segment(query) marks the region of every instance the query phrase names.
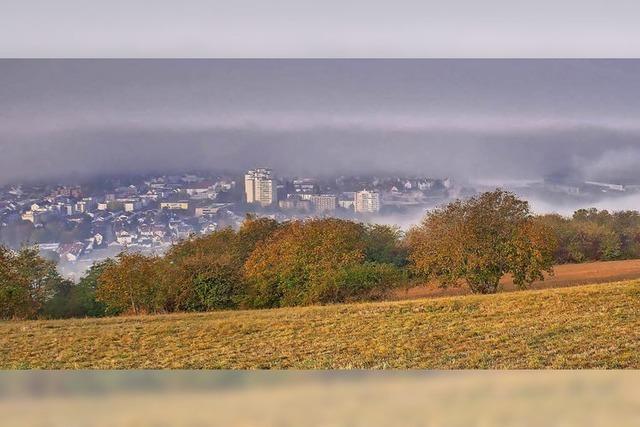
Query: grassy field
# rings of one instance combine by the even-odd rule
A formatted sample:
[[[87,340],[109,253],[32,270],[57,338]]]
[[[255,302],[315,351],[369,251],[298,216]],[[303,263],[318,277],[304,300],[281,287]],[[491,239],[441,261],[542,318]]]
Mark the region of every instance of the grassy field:
[[[252,311],[47,321],[9,321],[0,323],[0,368],[382,368],[640,368],[640,280],[566,288],[513,292],[487,296],[462,296],[406,301]]]

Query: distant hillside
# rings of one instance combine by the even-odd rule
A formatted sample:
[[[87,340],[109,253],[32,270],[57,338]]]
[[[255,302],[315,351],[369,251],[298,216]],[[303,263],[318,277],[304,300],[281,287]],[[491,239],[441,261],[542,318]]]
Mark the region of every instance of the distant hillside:
[[[640,368],[640,280],[569,288],[517,292],[484,296],[465,296],[407,301],[264,310],[50,321],[0,321],[0,368],[368,368]]]

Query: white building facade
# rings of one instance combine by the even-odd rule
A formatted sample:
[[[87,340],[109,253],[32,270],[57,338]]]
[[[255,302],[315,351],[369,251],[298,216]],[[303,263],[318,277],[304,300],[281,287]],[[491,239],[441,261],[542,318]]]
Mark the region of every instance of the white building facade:
[[[264,207],[274,205],[277,201],[277,184],[273,178],[272,169],[259,168],[258,169],[250,170],[245,174],[245,199],[247,203],[257,203]]]
[[[355,193],[354,202],[355,207],[355,211],[359,213],[375,213],[379,212],[380,208],[380,196],[378,192],[364,190]]]

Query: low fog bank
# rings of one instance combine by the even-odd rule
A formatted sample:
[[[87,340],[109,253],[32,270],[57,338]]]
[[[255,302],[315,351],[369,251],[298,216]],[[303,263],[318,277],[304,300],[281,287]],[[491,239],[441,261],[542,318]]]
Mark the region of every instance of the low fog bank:
[[[567,178],[640,183],[640,126],[636,120],[640,112],[640,60],[96,60],[0,60],[0,185],[23,180],[88,177],[99,175],[223,169],[237,171],[258,166],[272,167],[278,175],[392,174],[453,177],[457,179],[537,179],[560,174]]]
[[[0,140],[0,185],[27,180],[46,180],[66,178],[90,178],[98,175],[197,170],[227,170],[240,171],[258,166],[272,167],[277,175],[327,176],[345,174],[391,174],[497,180],[542,179],[551,175],[561,175],[568,180],[594,180],[633,184],[640,183],[640,134],[602,129],[579,128],[556,131],[547,130],[496,134],[458,131],[420,132],[315,129],[302,132],[269,132],[246,130],[222,130],[178,131],[174,129],[114,129],[53,133],[37,138]]]
[[[538,215],[549,214],[559,214],[563,216],[571,216],[576,210],[594,208],[611,212],[617,211],[632,210],[640,211],[640,194],[631,194],[624,196],[604,197],[597,200],[576,200],[572,198],[568,198],[563,201],[546,199],[542,197],[527,197],[523,199],[528,201],[533,213]],[[401,227],[402,230],[408,230],[412,227],[419,224],[430,209],[414,209],[402,214],[386,215],[373,218],[371,222]],[[449,202],[443,202],[443,205]]]
[[[600,210],[607,210],[611,212],[615,211],[634,210],[640,211],[640,194],[629,194],[629,195],[610,197],[604,197],[601,199],[593,201],[584,201],[568,200],[563,203],[559,203],[556,201],[551,201],[539,198],[528,199],[533,212],[538,214],[557,213],[564,216],[571,216],[576,210],[581,209],[596,208]]]
[[[552,214],[557,214],[568,217],[572,216],[574,212],[580,209],[594,208],[611,212],[631,210],[640,211],[640,192],[616,192],[574,195],[557,193],[536,194],[525,190],[521,187],[517,187],[495,183],[494,185],[474,186],[477,193],[494,190],[498,188],[513,192],[519,197],[528,202],[532,212],[537,215]],[[427,213],[434,208],[443,206],[456,199],[453,197],[432,207],[426,207],[409,209],[405,212],[377,216],[369,221],[387,225],[397,226],[406,231],[412,227],[419,224]]]

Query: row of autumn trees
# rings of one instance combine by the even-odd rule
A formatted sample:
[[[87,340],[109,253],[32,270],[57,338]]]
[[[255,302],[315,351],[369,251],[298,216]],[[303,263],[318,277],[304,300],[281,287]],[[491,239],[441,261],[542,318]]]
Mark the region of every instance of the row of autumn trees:
[[[406,233],[392,227],[328,218],[280,223],[266,218],[248,217],[238,230],[226,229],[175,244],[164,256],[147,256],[135,253],[124,253],[114,259],[95,264],[77,284],[64,280],[56,273],[54,264],[41,258],[29,247],[16,253],[0,247],[0,318],[69,317],[230,309],[265,308],[382,299],[396,289],[434,281],[443,286],[467,285],[475,293],[497,292],[499,279],[509,272],[517,285],[524,287],[551,271],[554,263],[630,257],[640,257],[640,213],[579,210],[571,219],[555,215],[533,216],[526,202],[507,192],[496,190],[470,199],[459,200],[429,212],[420,224]]]
[[[98,278],[97,299],[105,303],[112,313],[123,313],[191,311],[206,311],[219,309],[258,308],[318,304],[380,298],[404,280],[406,256],[405,250],[400,243],[400,233],[392,228],[378,225],[368,226],[350,221],[335,219],[316,219],[283,223],[264,218],[247,218],[238,231],[226,229],[176,244],[162,257],[149,257],[138,254],[122,254],[115,263],[106,267]]]
[[[226,229],[178,243],[162,256],[147,256],[137,253],[123,253],[116,258],[95,264],[76,286],[58,275],[52,262],[40,258],[34,249],[26,248],[16,253],[3,248],[0,260],[0,318],[70,317],[248,308],[264,308],[377,299],[384,297],[390,290],[407,282],[407,250],[401,243],[401,233],[395,228],[379,225],[367,225],[339,219],[318,219],[280,223],[270,219],[248,217],[238,231]],[[38,272],[29,274],[24,265],[38,266]]]

